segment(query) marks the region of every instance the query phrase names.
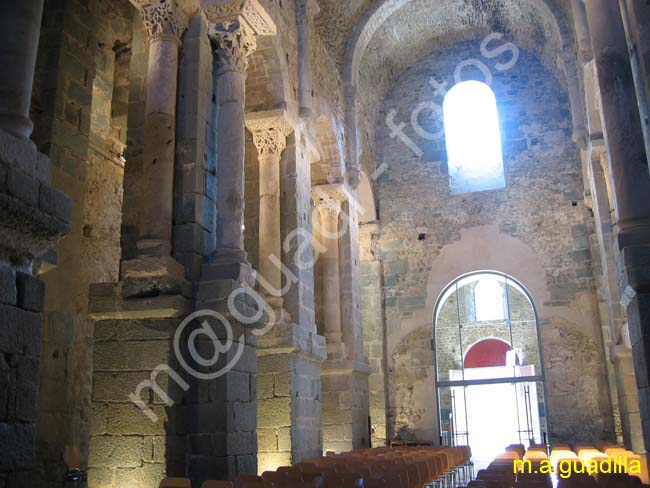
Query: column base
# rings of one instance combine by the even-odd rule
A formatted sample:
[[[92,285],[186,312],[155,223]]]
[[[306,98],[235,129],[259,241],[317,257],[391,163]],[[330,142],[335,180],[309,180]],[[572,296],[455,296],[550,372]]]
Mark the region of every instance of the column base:
[[[342,340],[342,334],[338,333],[325,333],[326,341],[326,347],[328,358],[337,361],[348,360],[348,353],[346,344]]]
[[[121,262],[121,293],[123,297],[148,297],[160,295],[186,294],[185,268],[170,256],[143,255],[131,260]]]
[[[136,242],[136,246],[139,255],[146,256],[166,256],[171,255],[172,247],[170,241],[161,239],[141,239]]]
[[[216,250],[209,262],[203,265],[201,277],[202,281],[229,280],[233,280],[252,287],[254,286],[256,273],[248,262],[246,252],[239,249],[228,249],[225,248]]]

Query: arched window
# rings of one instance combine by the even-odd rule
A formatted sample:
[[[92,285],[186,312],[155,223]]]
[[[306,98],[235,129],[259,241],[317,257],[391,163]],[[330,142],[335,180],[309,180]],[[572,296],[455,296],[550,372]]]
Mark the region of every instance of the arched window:
[[[484,83],[472,80],[456,84],[446,95],[443,105],[444,122],[451,190],[453,194],[499,189],[504,188],[505,184],[502,149],[496,98],[491,88]]]
[[[484,278],[477,281],[474,288],[474,295],[475,317],[477,322],[505,320],[503,287],[497,279]]]

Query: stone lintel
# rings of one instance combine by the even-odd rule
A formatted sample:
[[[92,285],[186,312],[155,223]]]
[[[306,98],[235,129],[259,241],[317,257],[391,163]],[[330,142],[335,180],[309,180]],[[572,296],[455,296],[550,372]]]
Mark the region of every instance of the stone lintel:
[[[201,5],[208,23],[212,25],[239,21],[244,27],[250,35],[263,36],[272,36],[276,34],[277,30],[276,24],[258,0],[200,0]]]

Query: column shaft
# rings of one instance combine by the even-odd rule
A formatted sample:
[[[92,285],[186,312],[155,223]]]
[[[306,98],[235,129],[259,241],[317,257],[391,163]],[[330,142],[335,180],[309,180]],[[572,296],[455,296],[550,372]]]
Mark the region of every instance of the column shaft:
[[[279,291],[282,287],[281,278],[281,269],[269,258],[273,257],[281,260],[282,252],[280,217],[280,155],[273,153],[259,158],[260,179],[259,236],[259,272],[272,288]],[[272,293],[271,289],[266,291]]]
[[[287,145],[287,136],[293,129],[287,120],[285,111],[272,111],[249,114],[246,123],[253,136],[253,140],[258,152],[259,172],[259,280],[262,290],[269,296],[273,297],[276,304],[280,305],[282,291],[282,271],[278,263],[282,258],[281,213],[280,206],[280,166],[281,156]]]
[[[298,0],[295,5],[296,11],[297,39],[297,47],[298,81],[299,82],[298,97],[300,115],[304,117],[310,117],[312,109],[312,85],[310,32],[312,19],[319,11],[319,7],[314,0]]]
[[[18,137],[29,138],[33,129],[33,125],[29,118],[29,113],[43,7],[43,0],[3,0],[0,4],[0,30],[4,39],[0,44],[0,64],[3,68],[0,78],[0,128]]]
[[[179,40],[171,36],[162,36],[151,40],[149,48],[149,59],[148,63],[143,172],[145,190],[141,202],[140,239],[138,243],[138,251],[142,254],[170,255],[171,250],[174,160],[175,152],[175,120]]]
[[[321,209],[323,243],[327,249],[321,257],[322,261],[323,288],[324,328],[328,346],[333,343],[340,343],[342,340],[341,317],[340,288],[338,218],[340,210],[338,203],[323,201]]]
[[[217,148],[217,165],[218,169],[217,188],[217,254],[229,254],[245,257],[243,249],[244,188],[245,106],[245,73],[237,71],[226,71],[219,74],[217,80],[217,103],[218,107],[217,124],[218,141]],[[221,56],[217,50],[216,55]]]
[[[616,2],[608,0],[592,0],[585,2],[602,103],[602,115],[616,201],[615,215],[619,233],[619,245],[621,249],[626,246],[626,236],[635,232],[634,228],[643,223],[647,224],[650,216],[650,201],[647,197],[650,181],[640,118],[620,10]]]

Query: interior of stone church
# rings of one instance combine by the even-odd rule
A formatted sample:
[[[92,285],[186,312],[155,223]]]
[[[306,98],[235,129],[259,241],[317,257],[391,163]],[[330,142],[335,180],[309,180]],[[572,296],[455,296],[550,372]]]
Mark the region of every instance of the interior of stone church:
[[[635,0],[4,0],[0,4],[0,301],[0,488],[556,488],[615,488],[649,486],[650,396],[650,2]]]

